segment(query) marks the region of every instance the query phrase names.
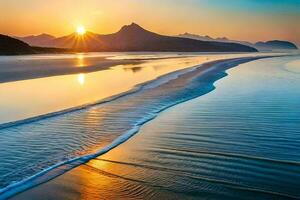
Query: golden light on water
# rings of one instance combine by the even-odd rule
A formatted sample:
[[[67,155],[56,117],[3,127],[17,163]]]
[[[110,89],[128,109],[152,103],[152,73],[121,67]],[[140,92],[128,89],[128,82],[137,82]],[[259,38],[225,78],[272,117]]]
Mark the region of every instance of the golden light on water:
[[[78,67],[84,67],[88,64],[85,62],[85,56],[83,55],[86,55],[82,53],[78,53],[76,56],[75,66],[76,65]]]
[[[76,30],[77,34],[82,36],[83,35],[86,33],[86,30],[84,26],[80,25],[78,26],[77,26]]]
[[[84,85],[85,81],[85,75],[83,74],[79,74],[77,78],[78,81],[80,85]]]

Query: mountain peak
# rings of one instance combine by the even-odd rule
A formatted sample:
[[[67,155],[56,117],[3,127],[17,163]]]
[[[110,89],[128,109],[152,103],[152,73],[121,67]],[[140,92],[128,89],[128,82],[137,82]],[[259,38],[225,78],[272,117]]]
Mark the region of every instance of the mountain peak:
[[[124,32],[125,30],[125,32],[130,31],[147,31],[144,29],[139,25],[133,22],[134,23],[129,24],[131,25],[126,25],[121,28],[120,32]]]
[[[133,22],[129,25],[126,26],[130,27],[134,28],[132,27],[139,28],[143,28],[141,26]]]

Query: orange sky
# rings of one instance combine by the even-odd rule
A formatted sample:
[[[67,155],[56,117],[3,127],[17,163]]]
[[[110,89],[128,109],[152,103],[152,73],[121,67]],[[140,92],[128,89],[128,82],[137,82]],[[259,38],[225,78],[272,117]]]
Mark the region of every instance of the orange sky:
[[[292,0],[285,0],[291,4],[285,4],[281,5],[278,0],[265,0],[265,3],[260,4],[255,0],[250,0],[228,1],[227,5],[221,4],[220,0],[124,0],[54,0],[50,1],[40,0],[0,0],[0,6],[1,10],[0,17],[0,33],[4,34],[21,36],[33,34],[48,33],[57,36],[68,34],[74,31],[76,26],[80,24],[84,25],[88,30],[98,33],[110,33],[115,32],[123,25],[135,22],[147,29],[163,34],[172,35],[187,32],[216,37],[227,37],[233,39],[253,41],[275,39],[291,40],[300,44],[300,28],[299,24],[300,18],[300,4]],[[232,3],[234,2],[244,2],[242,3]]]

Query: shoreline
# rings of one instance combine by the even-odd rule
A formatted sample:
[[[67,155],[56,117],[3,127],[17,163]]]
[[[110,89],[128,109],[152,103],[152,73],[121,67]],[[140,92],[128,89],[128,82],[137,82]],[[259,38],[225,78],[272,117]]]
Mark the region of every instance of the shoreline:
[[[190,100],[191,99],[187,99],[183,101],[176,103],[165,108],[159,111],[156,115],[151,118],[144,121],[138,123],[135,129],[132,129],[132,132],[127,133],[123,134],[107,147],[103,149],[97,154],[86,156],[82,159],[75,159],[71,161],[72,162],[77,161],[75,162],[80,162],[76,165],[71,167],[72,168],[66,169],[66,166],[61,169],[57,169],[58,171],[62,170],[62,174],[77,167],[84,163],[105,153],[118,146],[118,145],[123,143],[136,133],[138,132],[140,127],[144,124],[150,121],[156,117],[160,112],[180,103]],[[248,62],[259,59],[268,58],[272,57],[270,56],[265,56],[261,57],[251,57],[232,59],[228,59],[215,61],[203,64],[202,67],[199,67],[194,70],[200,70],[199,74],[203,73],[202,75],[206,73],[212,69],[218,67],[220,64],[219,68],[221,68],[220,71],[228,69],[243,63]],[[3,193],[3,195],[8,194],[7,198],[15,193],[16,194],[23,191],[29,191],[27,190],[31,188],[35,188],[34,186],[41,184],[50,180],[55,179],[55,177],[60,176],[61,174],[57,174],[53,177],[42,177],[46,174],[52,171],[48,171],[48,172],[40,175],[39,177],[41,182],[39,182],[36,180],[31,180],[33,185],[29,186],[28,184],[26,187],[25,183],[21,183],[22,188],[16,189],[19,187],[12,187],[11,189],[13,190],[11,194],[9,194],[8,195],[9,187],[7,192]],[[70,164],[69,160],[68,162],[63,164]],[[186,74],[181,75],[186,77]],[[26,180],[30,182],[30,179]],[[1,197],[0,197],[1,200],[3,198]],[[61,166],[63,165],[58,165]],[[53,176],[53,171],[52,174]],[[44,180],[42,179],[45,178]]]

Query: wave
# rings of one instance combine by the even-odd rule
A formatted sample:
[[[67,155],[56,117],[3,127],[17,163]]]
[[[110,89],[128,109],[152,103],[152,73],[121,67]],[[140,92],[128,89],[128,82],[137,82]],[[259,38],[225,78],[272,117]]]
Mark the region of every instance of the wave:
[[[148,115],[147,116],[136,121],[134,125],[126,132],[118,137],[110,144],[96,153],[77,157],[58,163],[47,168],[34,175],[19,182],[11,184],[0,190],[0,199],[6,199],[18,193],[31,188],[37,185],[48,181],[90,160],[106,153],[112,149],[123,143],[137,133],[144,124],[152,120],[165,110],[176,105],[190,100],[203,95],[215,89],[214,82],[226,76],[225,71],[240,64],[263,58],[269,58],[272,56],[261,56],[257,57],[248,57],[215,61],[201,65],[186,69],[177,71],[158,78],[152,81],[139,85],[132,90],[96,103],[91,104],[78,107],[57,112],[35,117],[27,119],[0,125],[0,130],[9,127],[46,119],[52,117],[89,108],[96,105],[101,104],[108,103],[120,98],[124,97],[143,90],[147,90],[158,87],[178,78],[181,77],[190,75],[192,79],[191,80],[210,74],[209,72],[215,70],[221,72],[215,77],[210,77],[211,79],[208,86],[201,92],[183,99],[178,100],[163,107]]]

